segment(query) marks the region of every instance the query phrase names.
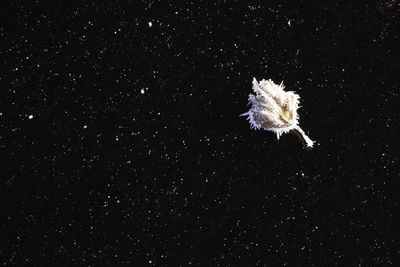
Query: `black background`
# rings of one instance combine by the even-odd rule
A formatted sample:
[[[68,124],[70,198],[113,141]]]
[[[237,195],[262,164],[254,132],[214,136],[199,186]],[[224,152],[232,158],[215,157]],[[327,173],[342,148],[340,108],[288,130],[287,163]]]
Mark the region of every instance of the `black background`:
[[[0,7],[1,66],[0,77],[0,128],[1,168],[0,258],[3,265],[76,265],[99,266],[124,265],[147,266],[383,266],[399,264],[399,146],[398,108],[399,36],[397,32],[400,7],[398,1],[278,1],[196,1],[192,2],[142,1],[80,1],[13,1]],[[295,135],[286,134],[278,141],[272,132],[249,130],[249,124],[240,114],[248,110],[247,101],[253,77],[281,82],[301,96],[300,125],[317,144],[308,152]]]

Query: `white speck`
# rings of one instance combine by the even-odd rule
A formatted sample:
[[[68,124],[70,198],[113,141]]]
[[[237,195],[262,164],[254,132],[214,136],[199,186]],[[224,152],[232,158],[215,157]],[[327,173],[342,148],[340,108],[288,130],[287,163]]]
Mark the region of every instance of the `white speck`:
[[[152,22],[150,22],[148,23],[149,27],[152,27]]]
[[[33,115],[29,115],[28,117],[29,119],[33,119]]]
[[[288,26],[291,27],[291,20],[288,21]]]
[[[84,124],[83,129],[86,129],[87,127],[87,125],[85,125]]]
[[[144,94],[145,93],[144,89],[141,89],[141,94]]]

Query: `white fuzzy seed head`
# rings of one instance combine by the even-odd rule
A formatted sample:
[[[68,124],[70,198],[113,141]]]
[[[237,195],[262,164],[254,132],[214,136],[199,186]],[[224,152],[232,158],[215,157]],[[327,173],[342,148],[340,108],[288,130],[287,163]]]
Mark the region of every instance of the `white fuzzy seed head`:
[[[263,128],[265,130],[276,132],[278,140],[283,133],[286,133],[291,130],[296,130],[301,134],[308,147],[312,147],[314,142],[310,139],[298,125],[298,121],[299,117],[297,112],[300,96],[291,91],[285,92],[284,89],[283,82],[279,85],[275,84],[272,80],[262,80],[259,84],[255,78],[253,78],[253,90],[256,95],[250,94],[249,97],[249,105],[251,105],[250,110],[241,116],[246,116],[250,123],[250,128],[257,129]]]

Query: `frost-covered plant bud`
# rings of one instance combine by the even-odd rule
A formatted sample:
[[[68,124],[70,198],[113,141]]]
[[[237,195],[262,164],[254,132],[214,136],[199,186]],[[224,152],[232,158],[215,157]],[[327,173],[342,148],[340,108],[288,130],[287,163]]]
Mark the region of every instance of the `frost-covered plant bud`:
[[[308,147],[312,147],[314,142],[310,139],[298,125],[298,121],[299,117],[297,112],[300,96],[291,91],[286,92],[282,83],[279,85],[275,84],[272,80],[262,80],[259,84],[254,77],[253,80],[253,89],[256,95],[250,94],[249,97],[249,104],[252,108],[247,112],[240,115],[242,116],[246,116],[250,123],[250,128],[257,129],[263,128],[265,130],[276,132],[278,140],[283,133],[287,133],[291,130],[297,131],[298,135],[302,138]]]

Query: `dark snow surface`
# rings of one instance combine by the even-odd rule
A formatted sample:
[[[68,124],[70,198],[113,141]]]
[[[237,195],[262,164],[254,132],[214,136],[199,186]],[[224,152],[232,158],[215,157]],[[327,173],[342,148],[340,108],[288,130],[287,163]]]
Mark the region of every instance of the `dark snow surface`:
[[[398,30],[400,4],[398,0],[380,1],[192,1],[9,1],[2,4],[0,10],[0,189],[0,264],[4,266],[124,266],[400,266],[399,148],[399,80],[400,44]],[[253,77],[281,82],[301,96],[300,125],[316,143],[312,150],[305,150],[295,134],[284,134],[278,142],[272,132],[250,130],[249,124],[240,114],[247,111],[247,99]]]

